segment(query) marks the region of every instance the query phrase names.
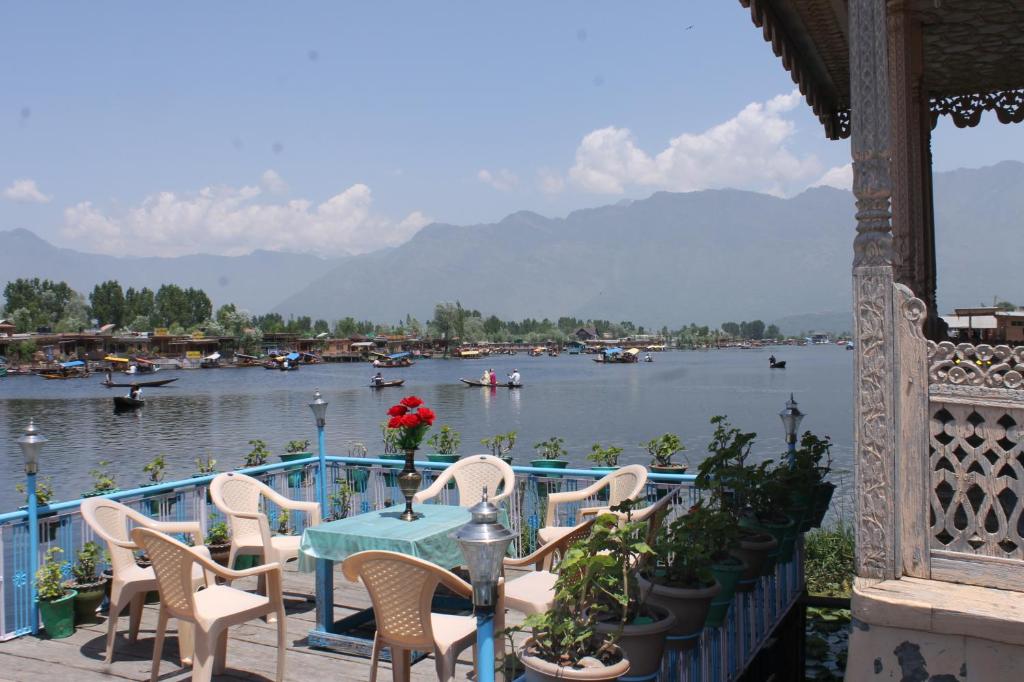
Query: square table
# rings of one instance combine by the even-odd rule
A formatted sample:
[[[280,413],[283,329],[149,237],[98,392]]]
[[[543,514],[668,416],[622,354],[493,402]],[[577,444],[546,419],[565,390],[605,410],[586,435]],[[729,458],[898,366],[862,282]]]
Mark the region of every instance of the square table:
[[[424,504],[413,508],[424,516],[412,522],[400,520],[399,515],[404,509],[404,504],[322,524],[305,529],[300,543],[299,569],[305,571],[316,570],[316,629],[309,633],[309,643],[314,646],[335,648],[350,653],[369,656],[371,642],[344,632],[372,621],[372,608],[335,623],[333,611],[333,563],[365,550],[389,550],[430,561],[446,569],[462,564],[463,556],[458,544],[450,535],[472,518],[469,509],[459,506]]]

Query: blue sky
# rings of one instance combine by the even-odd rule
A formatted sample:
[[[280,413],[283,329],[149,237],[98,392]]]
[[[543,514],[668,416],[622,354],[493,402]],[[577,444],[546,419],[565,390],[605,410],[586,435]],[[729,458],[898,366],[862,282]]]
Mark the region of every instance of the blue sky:
[[[727,0],[661,2],[371,3],[3,3],[0,12],[0,229],[26,227],[55,242],[90,251],[174,255],[193,252],[243,253],[255,248],[357,253],[402,242],[429,220],[456,223],[492,222],[520,208],[553,215],[666,190],[727,186],[792,195],[849,162],[848,142],[828,142],[810,111],[793,93],[793,83],[739,2]],[[937,171],[1023,157],[1017,131],[987,115],[979,128],[962,132],[943,119],[932,141]]]

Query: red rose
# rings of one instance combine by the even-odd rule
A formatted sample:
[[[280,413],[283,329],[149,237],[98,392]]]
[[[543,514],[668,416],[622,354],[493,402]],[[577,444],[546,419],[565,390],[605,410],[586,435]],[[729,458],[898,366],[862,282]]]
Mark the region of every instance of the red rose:
[[[432,425],[435,419],[435,413],[430,409],[425,407],[421,407],[417,413],[421,420],[427,424]]]
[[[413,429],[420,426],[421,420],[419,416],[415,413],[410,413],[399,418],[402,426],[408,429]]]
[[[395,405],[390,408],[387,412],[388,416],[396,417],[404,415],[408,410],[408,408],[402,405]]]
[[[402,427],[402,416],[393,416],[388,422],[388,428],[393,429]]]
[[[400,404],[410,409],[416,408],[423,404],[423,401],[419,398],[415,396],[407,396],[400,401]]]

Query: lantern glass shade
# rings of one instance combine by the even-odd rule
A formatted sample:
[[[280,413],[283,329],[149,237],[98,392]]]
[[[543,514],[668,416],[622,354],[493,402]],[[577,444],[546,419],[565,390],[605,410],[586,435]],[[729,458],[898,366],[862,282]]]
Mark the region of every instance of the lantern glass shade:
[[[780,417],[783,423],[787,437],[791,440],[795,439],[801,422],[805,415],[799,409],[796,402],[791,394],[789,401],[787,401],[785,409],[780,413]]]
[[[17,441],[22,451],[24,460],[25,470],[26,474],[36,474],[38,471],[38,464],[39,454],[43,446],[48,440],[46,437],[41,435],[34,424],[34,420],[30,420],[29,424],[25,430],[24,435]]]
[[[315,400],[309,404],[309,406],[313,413],[318,427],[323,427],[326,422],[326,412],[329,403],[323,400],[318,389],[315,393]]]
[[[473,601],[476,606],[492,607],[496,602],[498,581],[501,573],[502,562],[509,544],[515,535],[497,521],[498,509],[488,501],[484,490],[482,501],[470,509],[472,519],[453,534],[460,546],[468,568],[473,589]]]

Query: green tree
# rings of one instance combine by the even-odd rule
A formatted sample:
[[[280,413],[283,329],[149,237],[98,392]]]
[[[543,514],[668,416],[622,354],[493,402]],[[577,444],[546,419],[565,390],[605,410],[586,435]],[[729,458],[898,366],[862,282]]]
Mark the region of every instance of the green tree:
[[[190,287],[184,291],[184,295],[188,308],[188,316],[187,320],[179,320],[183,325],[191,327],[200,324],[211,317],[212,313],[212,304],[206,293],[200,289],[195,289]]]
[[[778,327],[774,324],[769,324],[765,332],[765,337],[771,339],[776,339],[782,336]]]
[[[95,286],[89,298],[91,316],[96,319],[98,325],[113,324],[119,327],[123,326],[126,320],[126,305],[125,296],[121,286],[116,280],[109,280]]]
[[[740,325],[734,322],[726,322],[721,324],[721,329],[728,335],[732,337],[736,338],[740,337]]]
[[[313,325],[312,331],[315,336],[321,333],[329,333],[329,326],[327,321],[323,319],[317,319]]]
[[[124,319],[130,322],[132,330],[139,331],[148,330],[152,325],[152,320],[155,304],[155,296],[153,291],[145,287],[138,291],[130,286],[125,292],[125,304]],[[140,328],[134,325],[142,323],[144,319],[144,324]]]
[[[335,322],[334,331],[335,337],[342,338],[347,338],[357,334],[357,322],[353,317],[349,316]]]
[[[6,315],[13,318],[18,331],[32,331],[40,327],[54,327],[71,312],[78,316],[80,311],[75,303],[82,298],[65,282],[55,282],[51,280],[29,279],[20,278],[7,283],[4,290]]]
[[[254,320],[254,324],[258,327],[265,333],[279,333],[285,330],[285,323],[281,315],[277,313],[269,313],[261,316],[257,316]]]
[[[190,323],[191,315],[190,302],[185,293],[179,286],[172,284],[165,284],[158,289],[154,297],[154,307],[153,312],[150,316],[152,321],[160,326],[170,327],[176,324],[184,326]]]

